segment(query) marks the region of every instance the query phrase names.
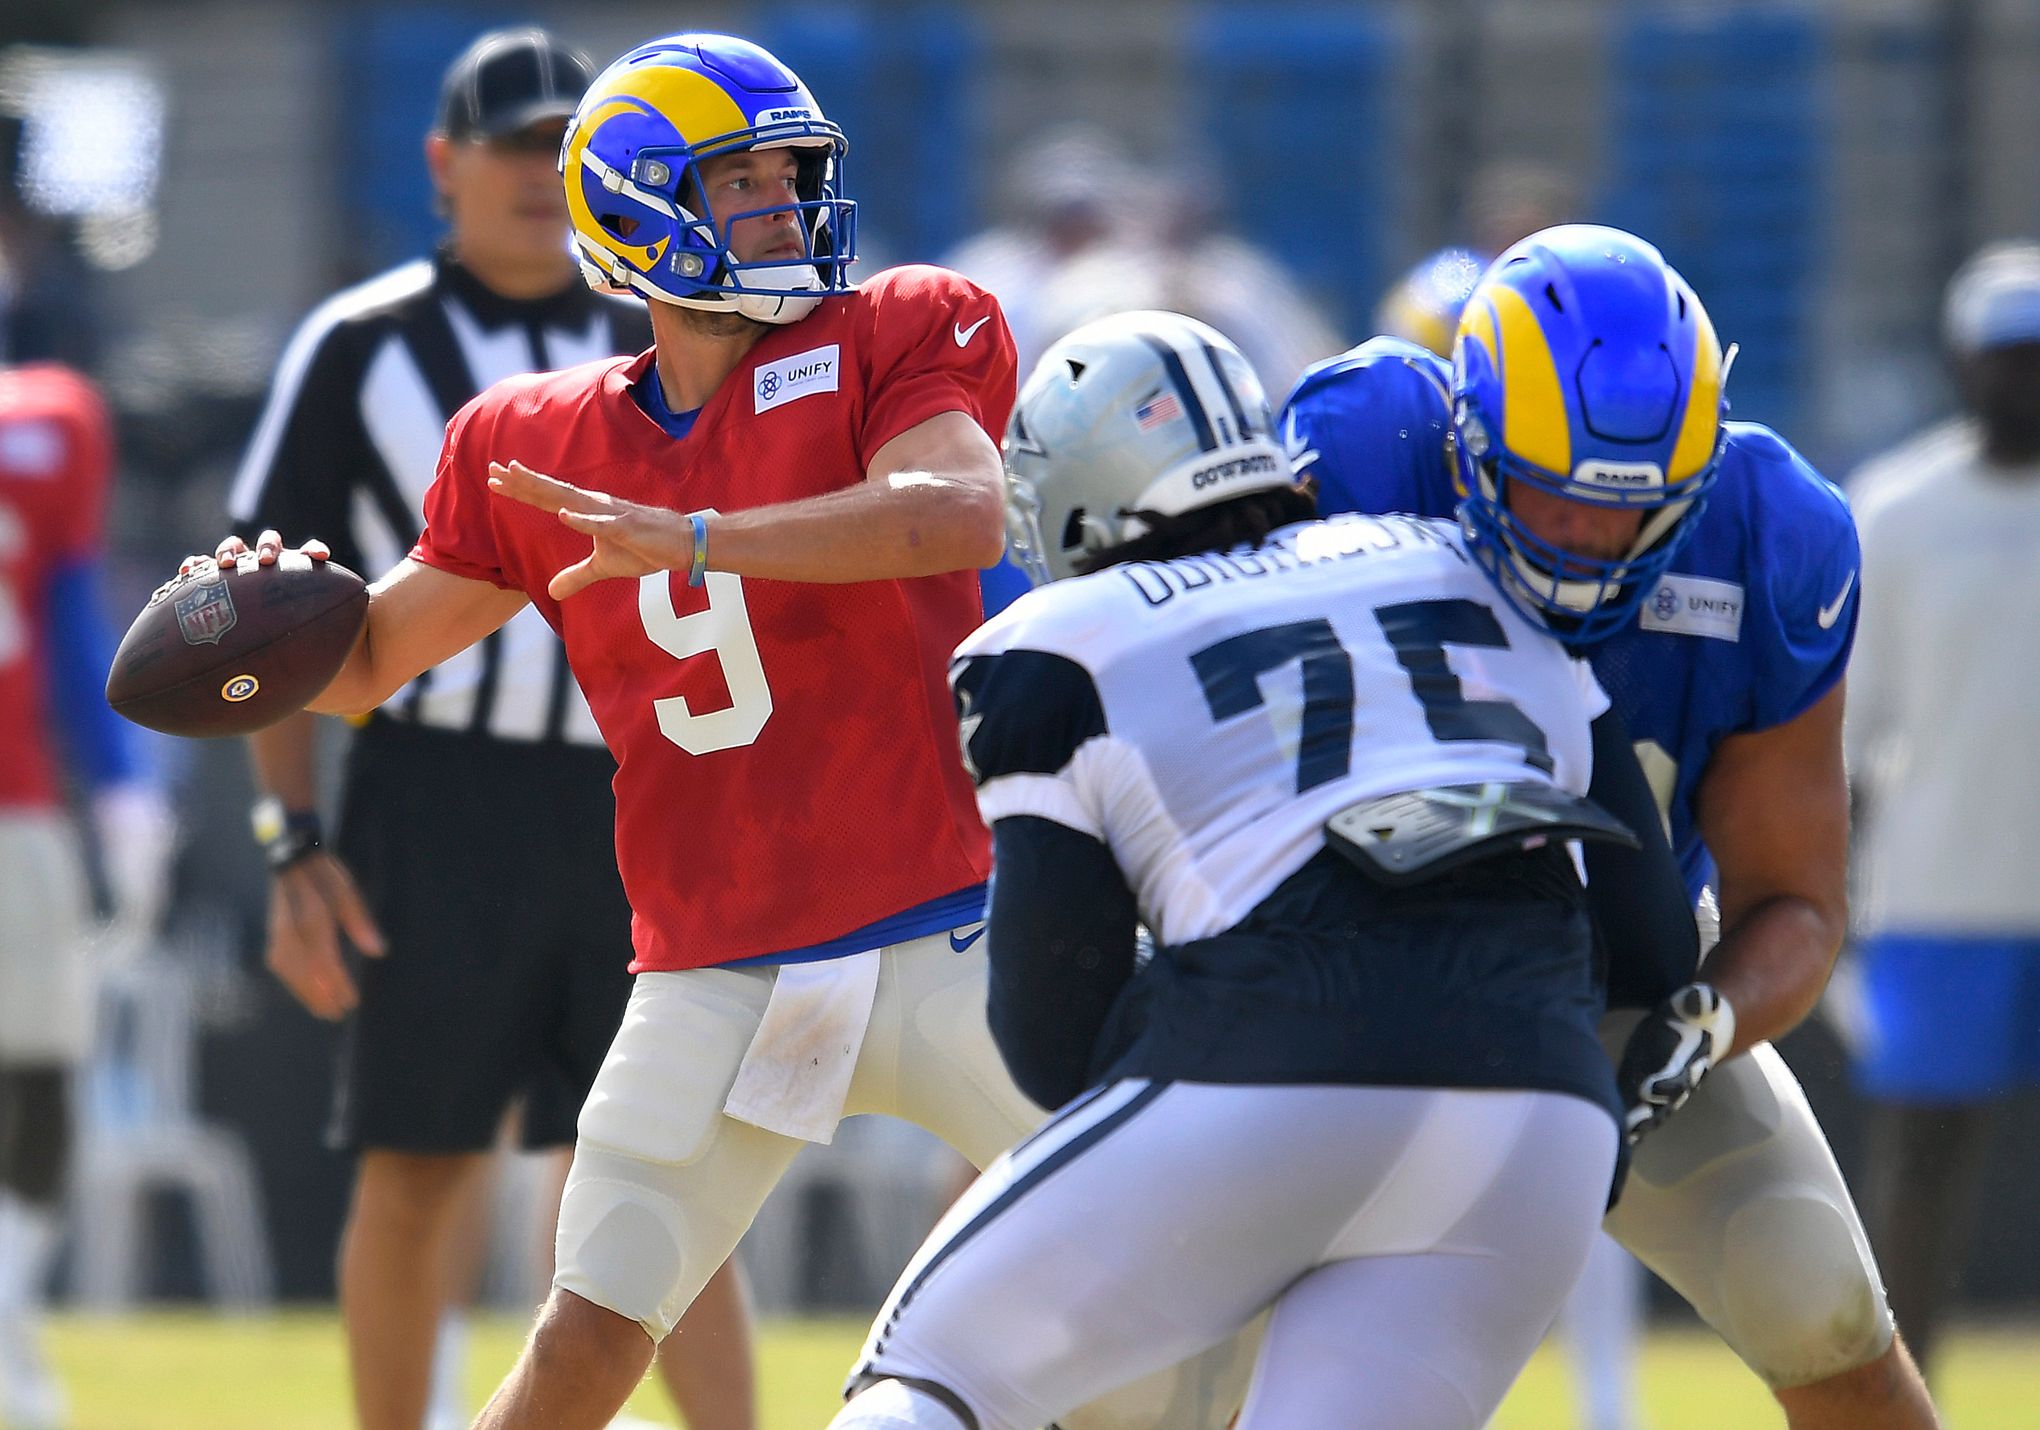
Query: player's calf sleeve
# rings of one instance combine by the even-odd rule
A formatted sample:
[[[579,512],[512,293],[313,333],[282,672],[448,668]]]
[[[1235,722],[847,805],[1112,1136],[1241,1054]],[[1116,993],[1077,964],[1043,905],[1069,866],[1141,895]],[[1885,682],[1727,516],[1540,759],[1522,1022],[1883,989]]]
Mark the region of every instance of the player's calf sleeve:
[[[977,1419],[960,1398],[946,1388],[928,1380],[886,1378],[874,1381],[857,1392],[830,1423],[829,1430],[980,1430]]]

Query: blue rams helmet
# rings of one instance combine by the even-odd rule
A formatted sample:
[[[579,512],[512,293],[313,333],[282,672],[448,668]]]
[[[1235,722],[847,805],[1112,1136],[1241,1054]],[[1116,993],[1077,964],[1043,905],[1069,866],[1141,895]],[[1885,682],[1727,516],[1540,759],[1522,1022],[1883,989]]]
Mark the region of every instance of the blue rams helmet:
[[[763,48],[734,37],[697,32],[641,44],[608,66],[587,90],[565,133],[560,161],[577,250],[591,286],[699,309],[732,312],[766,323],[791,323],[805,316],[827,295],[849,291],[848,267],[854,259],[855,204],[843,195],[840,166],[848,143],[796,75]],[[697,176],[701,162],[728,152],[783,148],[796,152],[796,201],[725,213],[713,212]],[[805,250],[798,255],[743,262],[728,246],[733,222],[779,212],[791,213]]]
[[[1535,233],[1501,254],[1467,302],[1454,348],[1452,383],[1454,444],[1463,499],[1458,511],[1471,553],[1508,600],[1570,644],[1591,644],[1619,630],[1652,591],[1704,506],[1724,448],[1724,386],[1730,362],[1699,299],[1652,245],[1618,229],[1566,224]],[[1644,514],[1628,552],[1613,560],[1565,550],[1535,535],[1509,507],[1511,482],[1572,501]]]

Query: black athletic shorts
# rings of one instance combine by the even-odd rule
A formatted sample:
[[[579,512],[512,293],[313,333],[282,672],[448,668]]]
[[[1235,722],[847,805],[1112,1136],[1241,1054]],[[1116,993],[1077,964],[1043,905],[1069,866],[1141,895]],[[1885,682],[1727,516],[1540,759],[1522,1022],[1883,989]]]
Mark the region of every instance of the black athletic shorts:
[[[339,1149],[374,1147],[426,1153],[476,1152],[492,1146],[506,1108],[522,1097],[526,1147],[571,1144],[578,1112],[623,1015],[631,985],[630,915],[614,857],[613,760],[600,748],[515,743],[376,719],[359,732],[350,753],[336,849],[355,875],[385,937],[386,955],[355,960],[362,1000],[342,1035],[335,1105],[327,1141]]]

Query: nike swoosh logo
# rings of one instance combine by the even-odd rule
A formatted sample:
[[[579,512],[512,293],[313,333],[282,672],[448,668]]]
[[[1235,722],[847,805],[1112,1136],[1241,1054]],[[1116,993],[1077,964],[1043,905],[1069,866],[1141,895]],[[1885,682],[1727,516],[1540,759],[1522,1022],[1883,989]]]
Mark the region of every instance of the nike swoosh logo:
[[[1831,604],[1820,607],[1817,612],[1818,625],[1823,629],[1831,628],[1838,618],[1856,579],[1857,571],[1852,569],[1840,592]]]
[[[949,941],[953,951],[959,953],[965,952],[984,935],[986,927],[985,923],[980,923],[960,937],[958,931],[950,931]]]
[[[982,326],[989,321],[990,315],[986,315],[966,327],[960,324],[954,325],[953,331],[956,344],[959,348],[965,347],[971,339]]]

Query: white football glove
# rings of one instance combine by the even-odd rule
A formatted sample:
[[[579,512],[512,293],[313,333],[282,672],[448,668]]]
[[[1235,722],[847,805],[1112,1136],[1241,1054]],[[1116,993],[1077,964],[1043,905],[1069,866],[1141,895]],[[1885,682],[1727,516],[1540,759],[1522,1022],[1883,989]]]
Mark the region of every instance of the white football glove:
[[[1618,1091],[1623,1103],[1626,1135],[1631,1144],[1660,1125],[1689,1098],[1704,1077],[1734,1042],[1735,1020],[1733,1009],[1712,985],[1695,982],[1677,990],[1647,1015],[1630,1036],[1617,1068]]]

